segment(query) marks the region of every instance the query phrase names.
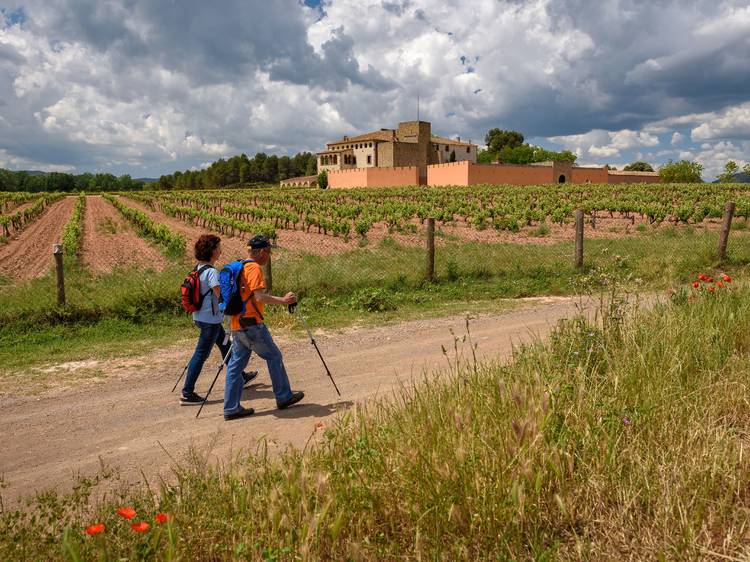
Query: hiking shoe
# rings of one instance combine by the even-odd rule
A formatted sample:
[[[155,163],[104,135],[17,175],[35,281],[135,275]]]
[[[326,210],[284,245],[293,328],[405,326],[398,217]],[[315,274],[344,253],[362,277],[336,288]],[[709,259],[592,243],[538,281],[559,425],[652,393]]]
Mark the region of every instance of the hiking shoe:
[[[188,395],[182,395],[180,398],[180,405],[194,405],[201,404],[204,400],[204,398],[194,392],[193,392]]]
[[[291,397],[285,401],[277,404],[279,409],[285,409],[300,401],[304,398],[304,392],[300,391],[292,393]]]
[[[258,371],[254,371],[246,372],[243,371],[242,375],[243,379],[243,388],[248,386],[252,381],[256,379],[258,375]]]
[[[225,414],[224,417],[225,421],[229,421],[246,417],[250,416],[254,414],[254,408],[246,408],[240,407],[240,410],[231,414]]]

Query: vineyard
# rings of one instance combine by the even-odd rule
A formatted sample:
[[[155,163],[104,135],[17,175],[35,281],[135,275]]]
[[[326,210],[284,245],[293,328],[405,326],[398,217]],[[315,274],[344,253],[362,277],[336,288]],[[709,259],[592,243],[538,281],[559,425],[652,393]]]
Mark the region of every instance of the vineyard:
[[[569,186],[527,187],[509,186],[367,189],[340,191],[303,190],[267,191],[141,192],[126,195],[168,215],[228,234],[261,232],[275,238],[278,230],[295,230],[347,237],[355,233],[363,238],[375,224],[382,223],[394,231],[413,230],[415,225],[431,217],[446,225],[461,223],[480,230],[488,228],[516,232],[523,228],[547,222],[563,225],[571,222],[576,209],[581,208],[590,218],[591,227],[596,228],[597,219],[605,217],[647,220],[649,224],[658,225],[666,221],[677,223],[699,223],[708,218],[721,218],[726,201],[733,200],[737,205],[736,215],[747,219],[750,214],[750,189],[737,186],[689,186],[681,185],[617,186],[605,185]]]
[[[0,193],[1,263],[4,278],[15,269],[24,270],[29,257],[38,255],[39,276],[49,267],[48,249],[51,243],[63,242],[66,255],[77,259],[83,254],[82,263],[96,270],[138,263],[160,269],[169,261],[185,260],[193,240],[203,232],[217,232],[226,238],[231,255],[244,253],[244,241],[250,234],[263,233],[276,240],[279,247],[287,250],[326,254],[356,249],[360,245],[390,237],[405,245],[421,245],[425,219],[436,218],[443,244],[446,239],[487,243],[516,242],[545,244],[570,240],[575,209],[582,209],[586,216],[587,237],[615,237],[638,232],[656,231],[663,226],[688,225],[711,229],[717,227],[727,201],[735,201],[739,229],[750,218],[750,190],[744,185],[564,185],[536,186],[414,187],[323,191],[315,189],[168,191],[134,192],[64,198],[62,194]],[[96,203],[90,212],[87,203]]]

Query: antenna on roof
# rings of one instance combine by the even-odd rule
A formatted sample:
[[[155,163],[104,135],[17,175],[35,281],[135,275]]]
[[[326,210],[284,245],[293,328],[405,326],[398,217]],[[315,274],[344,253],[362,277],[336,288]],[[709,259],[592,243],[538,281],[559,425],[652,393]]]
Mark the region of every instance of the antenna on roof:
[[[421,120],[420,119],[419,108],[419,90],[417,93],[417,121]]]

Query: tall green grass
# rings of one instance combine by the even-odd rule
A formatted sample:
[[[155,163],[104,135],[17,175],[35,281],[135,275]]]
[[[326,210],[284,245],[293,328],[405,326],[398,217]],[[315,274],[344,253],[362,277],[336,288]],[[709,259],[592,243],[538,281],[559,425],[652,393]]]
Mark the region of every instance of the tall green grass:
[[[311,321],[320,326],[337,327],[365,318],[386,318],[449,308],[458,312],[468,303],[490,302],[498,299],[578,293],[594,271],[605,269],[629,277],[633,290],[663,289],[691,278],[695,271],[714,269],[716,235],[675,232],[612,240],[588,240],[585,247],[585,268],[578,272],[572,265],[573,246],[569,243],[538,245],[464,243],[449,241],[436,249],[437,283],[427,283],[424,279],[425,256],[423,249],[401,246],[389,239],[378,245],[325,257],[279,251],[274,253],[273,278],[275,293],[294,290],[301,296],[301,306]],[[66,265],[67,307],[56,307],[55,278],[48,276],[17,287],[0,286],[0,364],[11,355],[21,360],[17,350],[26,350],[23,360],[33,361],[35,356],[43,356],[43,348],[28,345],[27,335],[64,327],[94,326],[100,322],[120,321],[143,326],[165,321],[164,330],[173,328],[170,316],[185,316],[179,305],[179,286],[189,267],[175,264],[162,272],[132,268],[97,276],[71,262]],[[721,266],[732,273],[746,271],[750,262],[749,235],[738,231],[730,239],[730,261]],[[295,323],[282,309],[270,307],[270,323],[290,329]]]
[[[457,560],[578,559],[744,559],[750,552],[746,538],[750,483],[748,388],[750,381],[750,290],[742,289],[689,297],[683,292],[645,312],[629,310],[618,298],[605,303],[603,323],[578,318],[561,325],[550,340],[519,349],[511,363],[476,363],[470,333],[447,352],[449,372],[428,376],[415,387],[405,387],[393,398],[351,409],[304,452],[292,450],[271,459],[262,447],[219,469],[197,455],[192,463],[175,468],[176,481],[155,494],[144,485],[85,508],[92,482],[82,484],[75,495],[62,499],[53,493],[39,496],[26,511],[6,511],[0,515],[0,555],[3,559],[75,558],[88,559],[294,560],[299,559],[364,560],[401,559]],[[113,511],[124,504],[136,507],[139,519],[151,520],[158,510],[174,517],[167,527],[156,526],[145,535],[136,535]],[[96,538],[84,536],[84,526],[101,520],[108,529]]]

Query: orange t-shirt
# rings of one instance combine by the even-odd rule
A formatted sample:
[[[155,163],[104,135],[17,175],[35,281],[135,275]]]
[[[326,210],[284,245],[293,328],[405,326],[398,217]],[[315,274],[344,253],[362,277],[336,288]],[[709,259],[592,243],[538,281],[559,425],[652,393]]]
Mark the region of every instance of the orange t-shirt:
[[[264,311],[264,304],[258,302],[254,297],[249,301],[250,294],[258,289],[265,290],[265,283],[261,266],[255,262],[249,262],[244,265],[243,270],[239,277],[240,293],[242,300],[247,302],[245,306],[245,313],[240,315],[231,316],[231,330],[241,330],[239,319],[241,317],[254,317],[258,323],[263,323],[262,319],[258,314],[263,315]]]

